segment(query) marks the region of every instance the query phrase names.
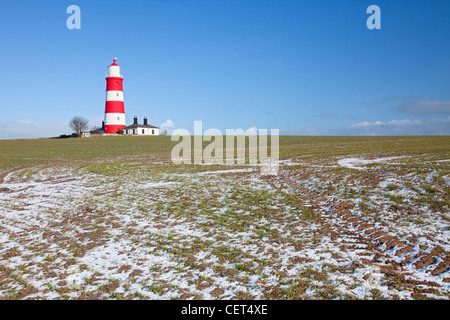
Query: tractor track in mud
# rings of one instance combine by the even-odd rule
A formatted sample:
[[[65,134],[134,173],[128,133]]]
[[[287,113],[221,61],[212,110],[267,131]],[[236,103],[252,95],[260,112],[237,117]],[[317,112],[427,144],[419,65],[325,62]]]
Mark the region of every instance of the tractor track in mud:
[[[405,288],[412,291],[411,287],[422,285],[433,287],[440,287],[446,283],[450,283],[450,278],[444,278],[441,284],[434,282],[433,277],[450,272],[450,257],[445,254],[445,250],[434,240],[432,248],[421,249],[418,243],[418,239],[414,237],[401,237],[393,231],[389,231],[388,226],[385,222],[377,221],[353,212],[350,205],[344,200],[340,200],[333,198],[328,198],[304,186],[294,178],[288,170],[279,171],[278,176],[261,176],[261,179],[265,180],[277,190],[284,193],[282,189],[290,189],[294,195],[293,201],[300,207],[309,209],[319,218],[318,222],[321,227],[320,234],[331,235],[332,239],[342,235],[362,245],[375,254],[372,260],[360,259],[365,263],[376,267],[387,276],[400,277],[400,281]],[[406,278],[405,276],[411,276],[413,271],[420,271],[426,274],[427,279],[415,280],[411,277]]]

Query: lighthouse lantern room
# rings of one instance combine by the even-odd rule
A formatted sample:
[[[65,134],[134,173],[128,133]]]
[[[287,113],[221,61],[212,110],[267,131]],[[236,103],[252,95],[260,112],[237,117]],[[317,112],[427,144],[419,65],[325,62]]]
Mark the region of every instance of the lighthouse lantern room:
[[[110,133],[115,134],[126,126],[124,105],[123,90],[123,77],[121,74],[120,66],[116,64],[117,57],[115,58],[112,64],[108,66],[108,73],[106,79],[106,99],[105,110],[104,129],[104,133],[108,134]]]

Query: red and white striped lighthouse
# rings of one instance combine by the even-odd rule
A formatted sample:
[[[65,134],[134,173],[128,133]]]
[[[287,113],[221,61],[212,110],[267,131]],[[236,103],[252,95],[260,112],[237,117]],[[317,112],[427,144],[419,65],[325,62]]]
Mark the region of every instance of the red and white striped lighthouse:
[[[120,72],[120,66],[116,64],[117,57],[115,58],[112,64],[108,66],[108,73],[106,79],[107,84],[106,91],[105,119],[104,122],[104,133],[116,133],[126,126],[124,106],[123,89],[123,77]]]

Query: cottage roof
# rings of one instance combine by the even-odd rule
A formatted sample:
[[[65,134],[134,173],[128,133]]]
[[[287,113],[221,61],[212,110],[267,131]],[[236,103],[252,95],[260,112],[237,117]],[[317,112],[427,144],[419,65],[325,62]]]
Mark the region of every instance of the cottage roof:
[[[129,129],[144,128],[154,128],[158,129],[160,128],[152,125],[135,124],[133,124],[128,126],[127,126],[122,129],[123,130]]]

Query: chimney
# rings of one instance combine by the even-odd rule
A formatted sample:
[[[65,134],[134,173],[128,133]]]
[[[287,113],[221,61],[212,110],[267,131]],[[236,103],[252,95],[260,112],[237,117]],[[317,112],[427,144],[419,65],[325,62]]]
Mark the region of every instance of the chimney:
[[[138,120],[136,115],[134,116],[134,120],[133,124],[136,125],[138,124]]]
[[[144,117],[144,120],[143,125],[146,126],[148,125],[147,121],[147,117]]]

